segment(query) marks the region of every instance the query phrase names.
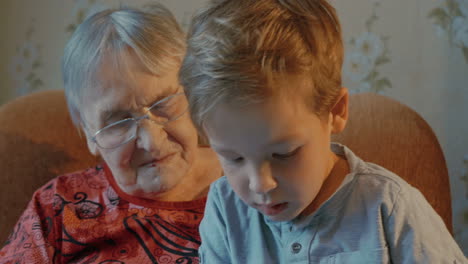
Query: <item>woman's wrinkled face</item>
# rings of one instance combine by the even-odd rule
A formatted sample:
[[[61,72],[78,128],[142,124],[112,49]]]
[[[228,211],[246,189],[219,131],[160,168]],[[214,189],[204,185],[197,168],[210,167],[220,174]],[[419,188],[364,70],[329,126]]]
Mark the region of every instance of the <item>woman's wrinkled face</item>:
[[[189,172],[194,163],[197,146],[197,133],[187,112],[175,120],[163,126],[144,118],[139,121],[135,138],[125,144],[113,149],[105,149],[97,145],[92,139],[97,131],[111,124],[126,118],[137,118],[147,113],[147,109],[156,102],[169,96],[183,91],[178,81],[178,66],[166,71],[162,76],[157,76],[147,71],[135,57],[127,56],[127,67],[131,70],[130,74],[118,74],[104,63],[99,76],[100,87],[86,92],[81,107],[84,128],[87,136],[89,149],[93,154],[101,156],[109,167],[119,187],[126,193],[145,198],[163,200],[164,196],[173,191],[180,182]],[[184,94],[180,103],[187,104],[186,98]]]

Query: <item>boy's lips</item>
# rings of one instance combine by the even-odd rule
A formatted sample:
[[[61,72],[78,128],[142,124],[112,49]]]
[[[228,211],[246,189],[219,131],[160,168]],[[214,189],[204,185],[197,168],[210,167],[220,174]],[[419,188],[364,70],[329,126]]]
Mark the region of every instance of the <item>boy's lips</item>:
[[[255,207],[260,211],[266,215],[270,216],[274,216],[280,213],[286,209],[288,204],[287,202],[282,202],[284,203],[268,204],[255,204]]]

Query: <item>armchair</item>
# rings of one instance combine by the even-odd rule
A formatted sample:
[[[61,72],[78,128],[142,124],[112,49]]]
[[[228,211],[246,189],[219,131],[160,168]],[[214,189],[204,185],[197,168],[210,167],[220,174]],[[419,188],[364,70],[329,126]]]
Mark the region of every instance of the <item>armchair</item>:
[[[77,129],[72,125],[62,89],[38,92],[18,98],[0,107],[0,170],[2,174],[0,178],[0,243],[4,242],[30,199],[35,190],[57,175],[90,167],[99,163],[99,158],[93,156],[89,153],[84,136],[80,136]],[[332,139],[349,146],[354,152],[365,160],[379,164],[395,172],[422,192],[430,203],[443,219],[449,230],[452,231],[450,189],[447,168],[441,148],[436,137],[429,126],[415,111],[389,98],[375,94],[358,94],[350,96],[350,119],[344,132]]]

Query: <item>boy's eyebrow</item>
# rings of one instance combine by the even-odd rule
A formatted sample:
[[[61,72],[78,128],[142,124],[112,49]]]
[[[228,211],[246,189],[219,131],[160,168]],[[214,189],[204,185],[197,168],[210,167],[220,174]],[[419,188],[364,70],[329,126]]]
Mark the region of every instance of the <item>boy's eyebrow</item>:
[[[266,144],[264,148],[265,149],[269,149],[277,147],[287,147],[292,146],[297,147],[300,145],[302,145],[303,144],[297,141],[277,140],[276,140],[268,144]],[[210,144],[211,148],[216,152],[218,153],[231,154],[237,154],[237,152],[233,150],[228,149],[223,147],[214,145],[215,144]]]
[[[285,135],[281,135],[283,136],[274,139],[270,142],[265,145],[266,147],[270,147],[285,146],[298,145],[302,144],[302,141],[297,134],[293,133],[288,133]]]
[[[235,153],[234,151],[221,147],[211,144],[210,143],[210,147],[216,152],[221,153],[219,152],[224,153]]]

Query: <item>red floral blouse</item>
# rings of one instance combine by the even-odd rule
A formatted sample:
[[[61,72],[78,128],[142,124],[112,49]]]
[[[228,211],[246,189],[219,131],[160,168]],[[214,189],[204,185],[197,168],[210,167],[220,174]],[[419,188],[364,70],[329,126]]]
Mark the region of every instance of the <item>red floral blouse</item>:
[[[198,249],[200,242],[198,227],[203,215],[206,198],[187,202],[165,202],[151,201],[127,195],[119,189],[106,165],[101,166],[57,177],[36,191],[27,208],[19,220],[4,246],[0,251],[0,263],[138,263],[198,263]]]

